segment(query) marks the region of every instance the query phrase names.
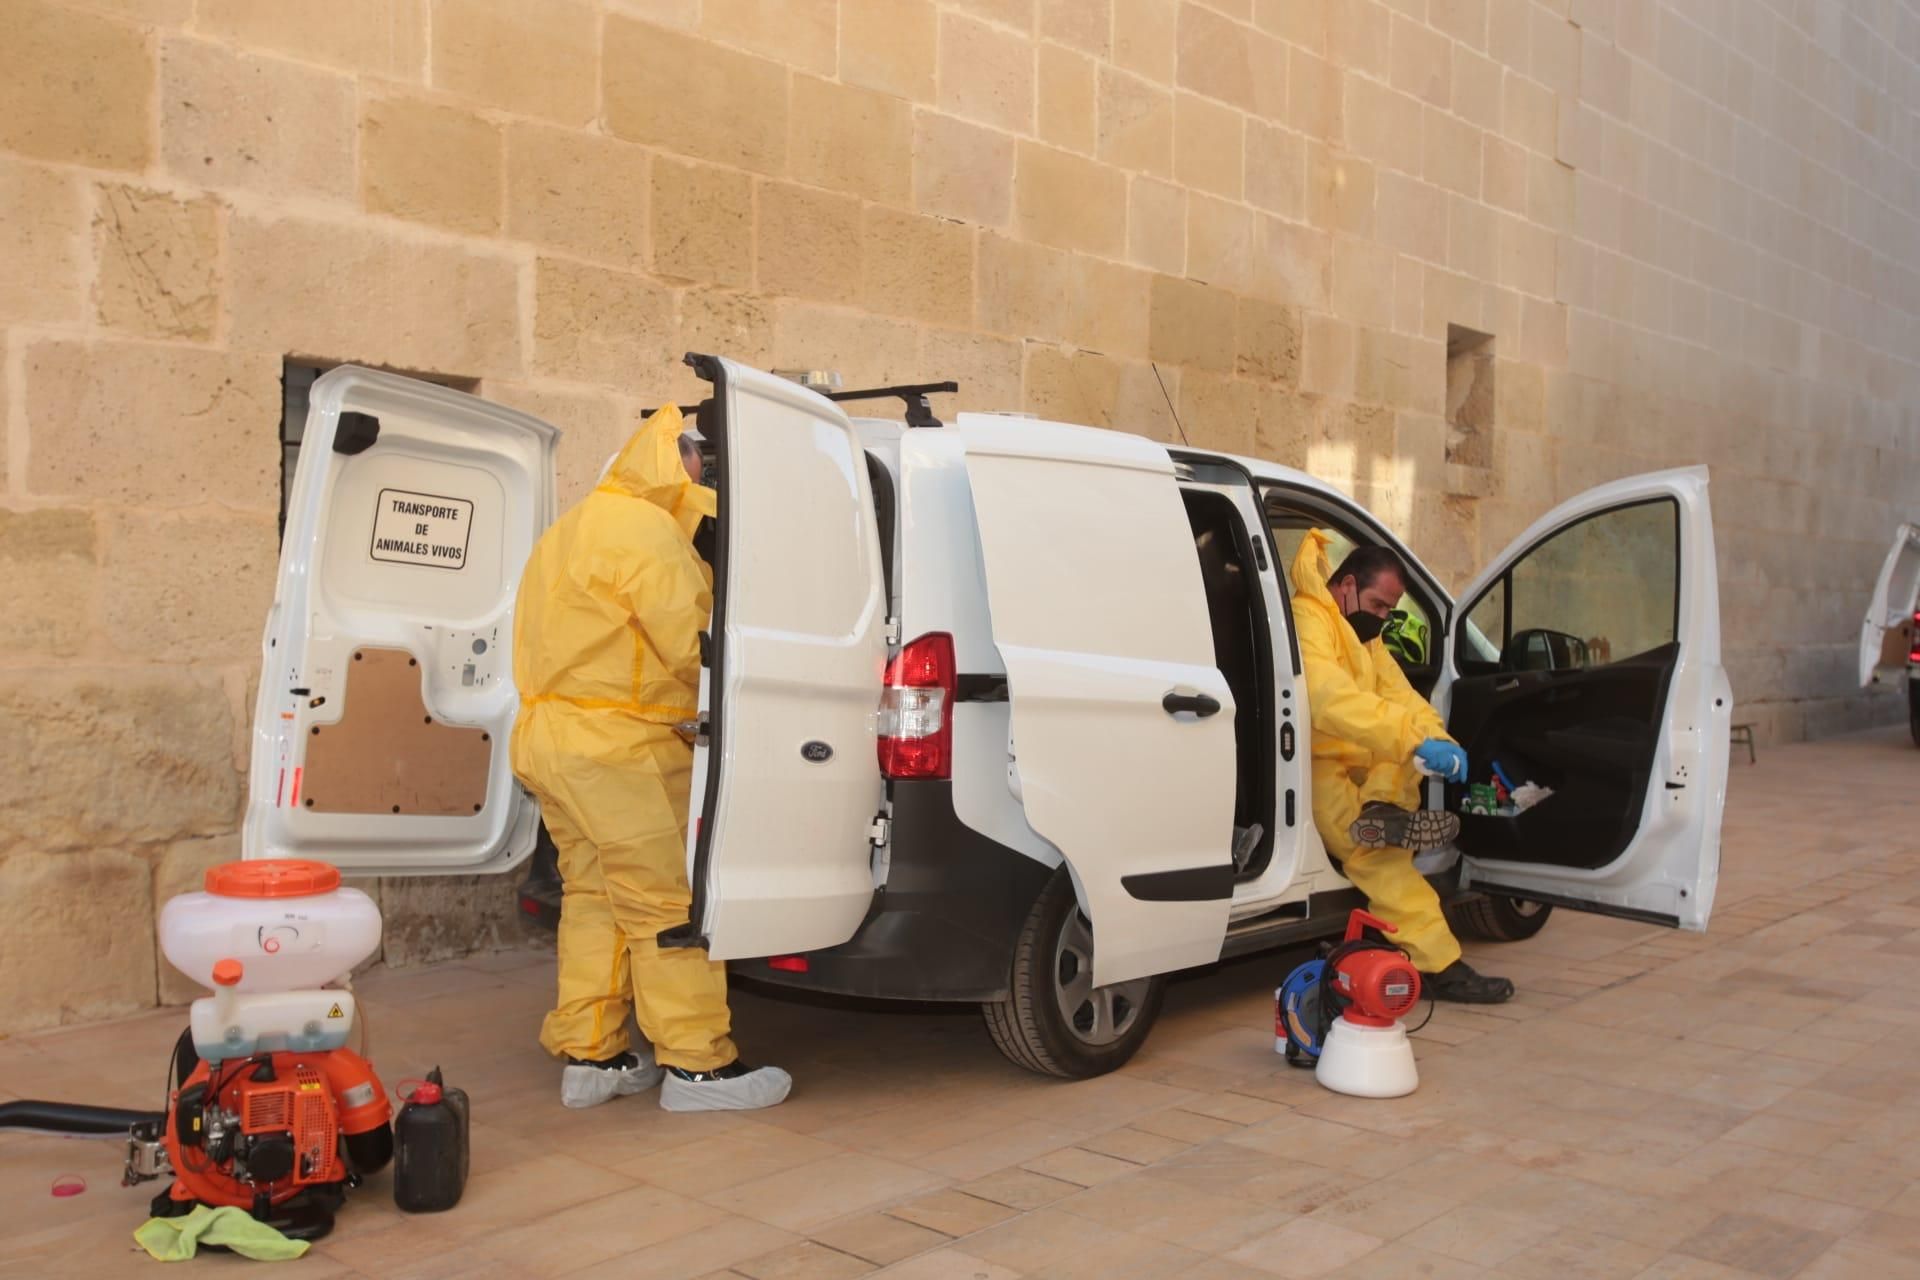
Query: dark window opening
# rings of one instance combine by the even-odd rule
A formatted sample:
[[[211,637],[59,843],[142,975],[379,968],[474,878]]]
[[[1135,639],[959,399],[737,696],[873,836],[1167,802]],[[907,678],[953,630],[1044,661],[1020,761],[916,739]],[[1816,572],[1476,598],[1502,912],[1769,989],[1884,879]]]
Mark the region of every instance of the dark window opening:
[[[1448,466],[1447,492],[1465,497],[1491,496],[1495,471],[1495,360],[1494,337],[1456,324],[1447,326],[1446,403],[1447,440],[1444,458]]]

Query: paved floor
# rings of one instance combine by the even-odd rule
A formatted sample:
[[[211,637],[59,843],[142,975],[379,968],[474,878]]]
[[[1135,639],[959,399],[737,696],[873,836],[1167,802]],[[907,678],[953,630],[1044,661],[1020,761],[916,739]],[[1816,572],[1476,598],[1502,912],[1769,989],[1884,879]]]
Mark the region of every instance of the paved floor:
[[[736,1021],[749,1053],[791,1066],[800,1084],[789,1105],[751,1118],[670,1116],[641,1098],[578,1114],[558,1107],[556,1072],[530,1039],[550,992],[551,960],[520,952],[362,979],[376,1062],[390,1084],[438,1062],[473,1095],[473,1177],[462,1205],[442,1217],[402,1218],[381,1175],[348,1204],[337,1231],[291,1272],[298,1277],[578,1277],[828,1280],[874,1274],[910,1280],[1340,1277],[1685,1278],[1920,1275],[1920,843],[1912,800],[1920,756],[1902,733],[1763,752],[1758,766],[1735,763],[1718,908],[1705,938],[1560,912],[1535,941],[1475,951],[1484,967],[1512,975],[1524,994],[1499,1011],[1443,1009],[1418,1039],[1422,1089],[1391,1103],[1337,1098],[1271,1052],[1271,992],[1287,962],[1269,955],[1178,982],[1149,1046],[1120,1074],[1075,1085],[1039,1081],[1004,1063],[970,1012],[823,1007],[742,991]],[[113,1145],[0,1134],[0,1274],[121,1275],[152,1268],[128,1239],[153,1188],[121,1190]],[[179,1012],[0,1043],[0,1093],[141,1105],[156,1099]],[[91,1181],[84,1196],[52,1199],[51,1179],[74,1170]]]

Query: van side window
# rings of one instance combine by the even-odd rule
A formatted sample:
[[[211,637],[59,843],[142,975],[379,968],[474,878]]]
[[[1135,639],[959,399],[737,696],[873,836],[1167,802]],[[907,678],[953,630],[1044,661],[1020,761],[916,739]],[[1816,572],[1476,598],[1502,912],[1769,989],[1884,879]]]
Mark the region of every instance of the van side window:
[[[1463,638],[1462,670],[1540,671],[1599,667],[1643,655],[1674,643],[1678,634],[1679,507],[1663,499],[1605,511],[1565,527],[1533,548],[1464,612],[1464,627],[1478,631],[1480,639]]]

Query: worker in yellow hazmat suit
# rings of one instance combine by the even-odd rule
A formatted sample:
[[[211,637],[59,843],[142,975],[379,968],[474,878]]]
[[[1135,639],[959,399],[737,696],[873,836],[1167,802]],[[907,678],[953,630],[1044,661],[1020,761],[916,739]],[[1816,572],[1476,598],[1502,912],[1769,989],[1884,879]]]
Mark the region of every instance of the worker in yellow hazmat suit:
[[[692,534],[717,509],[715,492],[697,483],[699,452],[681,437],[681,414],[670,405],[651,416],[615,458],[593,492],[545,531],[528,559],[516,602],[513,666],[521,703],[510,744],[513,770],[540,801],[564,885],[559,937],[558,1001],[540,1031],[542,1046],[563,1059],[562,1104],[588,1107],[662,1083],[661,1105],[670,1110],[736,1110],[771,1105],[784,1099],[792,1082],[779,1068],[743,1066],[732,1042],[724,967],[697,948],[661,948],[658,934],[687,922],[691,897],[684,856],[693,749],[682,725],[697,717],[701,631],[710,622],[712,572],[693,549]],[[652,1046],[650,1055],[632,1051],[626,1026],[630,1010]]]
[[[1371,911],[1398,928],[1391,940],[1405,949],[1436,998],[1469,1003],[1500,1003],[1513,995],[1511,981],[1477,974],[1465,961],[1444,916],[1437,893],[1413,865],[1415,851],[1447,845],[1459,834],[1456,815],[1421,808],[1421,770],[1458,782],[1467,779],[1467,759],[1432,707],[1412,687],[1378,636],[1405,589],[1398,557],[1383,547],[1358,547],[1336,570],[1328,567],[1328,534],[1317,530],[1307,533],[1293,565],[1293,610],[1312,717],[1313,816],[1328,850],[1348,878],[1368,897]]]

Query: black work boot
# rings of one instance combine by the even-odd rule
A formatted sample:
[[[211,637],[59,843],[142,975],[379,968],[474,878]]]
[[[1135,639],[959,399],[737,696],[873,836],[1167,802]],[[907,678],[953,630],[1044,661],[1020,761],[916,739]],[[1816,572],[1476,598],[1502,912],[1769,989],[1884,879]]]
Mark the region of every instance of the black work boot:
[[[1489,1005],[1507,1002],[1515,993],[1515,986],[1509,979],[1481,975],[1463,960],[1457,960],[1439,972],[1422,975],[1422,982],[1436,1000],[1456,1003]]]
[[[1419,852],[1452,844],[1460,831],[1460,821],[1457,815],[1445,811],[1424,809],[1411,810],[1376,800],[1363,807],[1358,818],[1349,828],[1349,835],[1358,847],[1366,849],[1393,847]]]

